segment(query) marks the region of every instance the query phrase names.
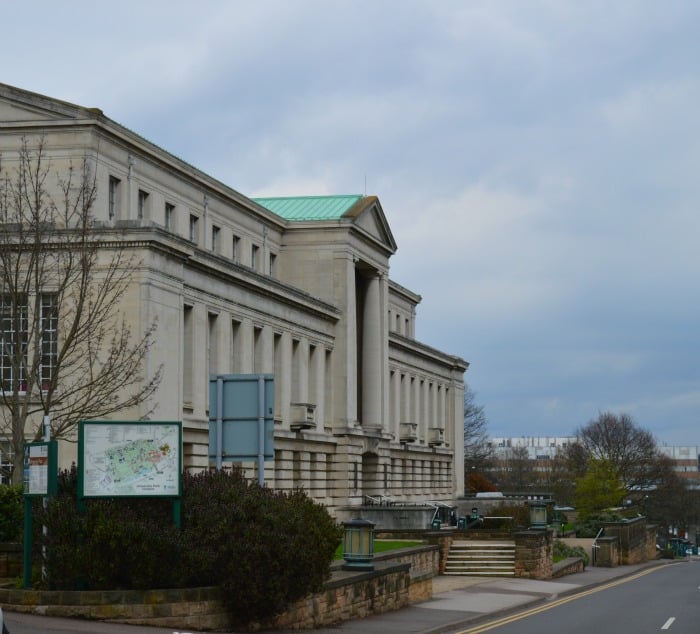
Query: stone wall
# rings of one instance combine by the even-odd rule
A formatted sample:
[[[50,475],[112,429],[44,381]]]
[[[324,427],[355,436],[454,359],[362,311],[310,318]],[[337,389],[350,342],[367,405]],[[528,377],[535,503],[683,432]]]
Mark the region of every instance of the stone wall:
[[[434,570],[434,575],[444,574],[445,565],[456,529],[424,530],[382,530],[375,532],[375,539],[390,539],[399,540],[403,539],[427,542],[429,545],[438,547],[438,562],[437,566]],[[391,551],[391,554],[379,555],[375,555],[376,559],[381,560],[383,556],[389,556],[393,557],[395,553],[400,551]]]
[[[649,543],[649,531],[647,531],[646,517],[640,517],[629,520],[625,520],[618,522],[608,522],[603,524],[604,528],[604,533],[606,537],[617,537],[618,543],[618,559],[617,563],[620,565],[628,565],[643,562],[648,560]]]
[[[5,611],[38,614],[49,616],[73,618],[197,630],[222,630],[230,627],[230,620],[220,600],[219,590],[215,588],[196,588],[192,589],[138,591],[44,591],[9,589],[0,589],[0,603]]]
[[[595,551],[595,558],[594,562],[596,567],[616,567],[619,563],[619,541],[617,536],[608,537],[599,537],[593,547]]]
[[[524,531],[518,531],[514,533],[515,547],[515,577],[538,579],[551,579],[552,575],[553,540],[553,532],[547,529],[541,530],[532,529]]]
[[[218,588],[204,588],[142,591],[44,591],[9,589],[0,589],[0,604],[8,611],[116,622],[130,624],[194,630],[229,630],[233,625],[221,601]],[[286,612],[256,626],[266,629],[282,628],[302,629],[332,625],[347,620],[390,611],[408,606],[412,595],[419,601],[432,597],[432,573],[426,573],[411,579],[409,563],[390,562],[376,562],[374,570],[361,573],[335,570],[323,591],[293,603]]]
[[[569,557],[553,565],[552,570],[552,579],[558,578],[572,574],[583,572],[585,568],[583,558],[579,557]]]
[[[408,564],[377,564],[374,571],[358,574],[352,574],[352,580],[337,579],[328,583],[325,591],[297,602],[288,608],[286,612],[266,624],[261,624],[264,628],[271,627],[275,629],[305,629],[328,626],[351,619],[360,618],[409,606],[410,577]]]

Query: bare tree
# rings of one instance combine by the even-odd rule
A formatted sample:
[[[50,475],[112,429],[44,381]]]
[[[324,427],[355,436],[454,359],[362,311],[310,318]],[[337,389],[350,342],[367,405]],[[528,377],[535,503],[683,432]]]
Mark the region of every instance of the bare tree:
[[[492,455],[492,450],[488,443],[487,422],[483,406],[477,405],[475,400],[476,394],[469,386],[465,384],[464,405],[464,445],[465,469],[467,478],[472,472],[482,470]]]
[[[43,137],[31,144],[25,137],[9,168],[0,156],[0,358],[2,411],[5,430],[11,432],[14,459],[13,480],[20,482],[22,449],[25,437],[40,439],[43,416],[50,416],[51,434],[53,438],[69,438],[80,420],[105,417],[148,401],[160,384],[162,369],[158,368],[151,377],[143,377],[143,365],[154,338],[155,322],[142,333],[133,334],[124,316],[122,304],[137,264],[121,235],[97,228],[92,215],[98,189],[88,156],[77,170],[71,165],[64,173],[53,175]]]
[[[605,461],[611,465],[621,484],[627,489],[648,487],[659,481],[668,470],[668,462],[659,452],[656,441],[650,432],[637,426],[629,415],[624,413],[618,415],[611,412],[602,412],[597,418],[576,431],[578,447],[572,447],[570,454],[573,459],[575,471],[580,473],[583,461],[598,460]]]

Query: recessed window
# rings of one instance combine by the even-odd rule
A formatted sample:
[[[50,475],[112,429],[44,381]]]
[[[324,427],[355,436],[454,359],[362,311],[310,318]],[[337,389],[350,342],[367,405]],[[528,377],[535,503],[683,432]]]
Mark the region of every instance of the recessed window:
[[[269,260],[269,275],[275,277],[277,276],[277,258],[276,254],[272,253],[270,253]]]
[[[143,190],[139,190],[138,195],[138,208],[137,212],[138,214],[138,219],[142,219],[146,217],[149,194]]]
[[[174,228],[174,223],[175,205],[166,202],[164,210],[164,225],[167,230],[172,231]]]
[[[259,247],[256,245],[251,245],[251,267],[256,270],[258,270],[259,262]]]
[[[199,230],[198,223],[199,219],[195,214],[190,214],[189,223],[189,240],[197,244],[199,236]]]
[[[108,216],[111,221],[116,217],[119,203],[119,191],[120,179],[111,176],[109,177],[108,200]]]
[[[211,248],[213,252],[218,253],[220,250],[220,228],[216,226],[212,226],[211,237]]]
[[[236,235],[232,235],[232,259],[234,262],[238,262],[240,258],[240,237]]]

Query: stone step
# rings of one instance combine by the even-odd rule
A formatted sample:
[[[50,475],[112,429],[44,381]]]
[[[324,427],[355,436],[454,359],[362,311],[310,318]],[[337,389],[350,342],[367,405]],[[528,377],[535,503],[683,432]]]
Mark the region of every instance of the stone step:
[[[456,540],[452,544],[446,563],[445,575],[482,576],[514,576],[515,560],[515,546],[513,542],[499,541],[486,542],[482,540]]]
[[[445,570],[445,575],[468,577],[511,577],[515,576],[515,570],[494,570],[490,571],[486,570],[455,570],[449,572]]]

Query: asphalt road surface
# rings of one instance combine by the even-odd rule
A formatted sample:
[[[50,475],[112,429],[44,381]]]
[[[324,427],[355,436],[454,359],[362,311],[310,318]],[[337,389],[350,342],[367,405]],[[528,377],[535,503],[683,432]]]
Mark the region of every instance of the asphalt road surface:
[[[559,599],[523,612],[473,627],[460,630],[461,634],[478,634],[484,632],[503,634],[644,634],[650,633],[669,634],[700,634],[700,560],[691,560],[672,565],[653,568],[633,577],[616,581],[579,594]]]

